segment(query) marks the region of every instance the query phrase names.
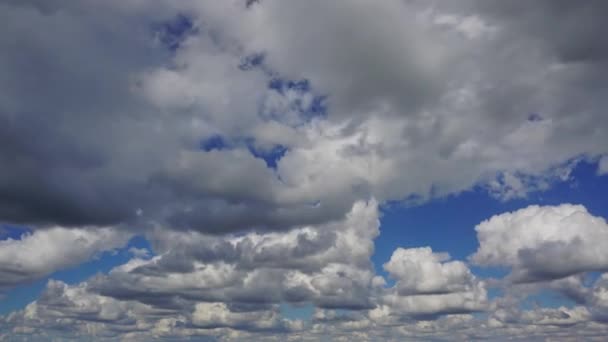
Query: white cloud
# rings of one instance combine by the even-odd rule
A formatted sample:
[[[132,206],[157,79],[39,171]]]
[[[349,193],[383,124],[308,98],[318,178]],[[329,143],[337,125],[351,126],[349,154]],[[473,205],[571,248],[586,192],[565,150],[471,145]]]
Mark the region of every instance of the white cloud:
[[[244,317],[249,318],[248,323],[256,325],[253,315],[261,315],[269,317],[270,321],[257,323],[262,330],[270,330],[277,328],[297,328],[298,323],[276,318],[276,312],[234,313],[217,311],[211,316],[216,317],[225,317],[219,321],[210,317],[205,322],[216,326],[196,327],[204,319],[200,310],[204,304],[192,309],[192,312],[157,308],[134,301],[113,299],[90,292],[86,289],[86,283],[71,286],[59,281],[50,280],[39,299],[24,308],[7,316],[2,323],[6,324],[13,329],[1,338],[22,337],[27,340],[42,340],[82,338],[111,341],[122,340],[178,339],[195,336],[199,338],[223,336],[230,332],[218,326],[244,324]]]
[[[399,248],[393,252],[390,260],[383,266],[389,272],[390,276],[398,280],[396,285],[400,294],[404,295],[427,294],[438,294],[462,291],[468,286],[472,285],[475,279],[466,265],[466,264],[460,261],[449,261],[451,257],[446,253],[433,253],[429,247],[407,249]]]
[[[278,311],[259,310],[244,312],[232,312],[225,303],[199,303],[195,305],[195,310],[192,315],[192,322],[196,327],[208,328],[227,327],[251,330],[279,330],[283,329],[290,330],[302,329],[302,322],[295,321],[291,322],[287,320],[282,319]]]
[[[146,303],[169,307],[179,302],[193,300],[241,304],[290,302],[294,303],[311,302],[320,307],[343,308],[368,308],[372,306],[371,290],[377,283],[370,260],[374,250],[373,240],[378,234],[378,210],[376,201],[357,202],[351,210],[341,221],[317,226],[305,226],[288,232],[260,234],[252,233],[236,236],[217,237],[194,232],[159,231],[149,236],[158,255],[148,260],[136,259],[114,269],[106,276],[100,276],[90,282],[90,287],[102,294],[115,297],[136,299]]]
[[[421,317],[434,317],[442,315],[485,310],[487,303],[487,294],[484,282],[477,280],[464,263],[460,261],[450,261],[450,257],[445,253],[435,253],[428,247],[407,249],[399,248],[395,250],[390,260],[383,266],[397,282],[394,287],[387,289],[380,299],[381,306],[369,314],[376,320],[383,320],[390,321],[390,315],[395,319],[400,316]]]
[[[58,270],[77,265],[89,260],[97,253],[112,250],[124,246],[132,233],[114,228],[92,228],[70,229],[62,227],[53,227],[46,229],[36,230],[23,236],[19,239],[9,239],[0,241],[0,289],[14,286],[40,278]]]
[[[608,225],[604,219],[592,215],[581,205],[562,204],[558,206],[532,206],[512,212],[494,216],[476,226],[477,235],[480,245],[477,251],[471,256],[471,260],[479,265],[494,266],[507,266],[512,268],[511,278],[516,281],[530,281],[560,278],[585,271],[604,270],[608,267],[608,251],[604,247],[608,241]]]

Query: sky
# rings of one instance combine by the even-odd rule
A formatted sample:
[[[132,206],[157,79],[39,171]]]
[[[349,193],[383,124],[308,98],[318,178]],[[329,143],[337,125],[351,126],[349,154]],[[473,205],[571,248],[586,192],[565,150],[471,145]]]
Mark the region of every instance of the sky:
[[[602,34],[608,10],[606,1],[393,0],[381,1],[264,0],[190,1],[0,0],[0,262],[0,341],[524,341],[602,341],[608,333],[608,91],[608,38]]]

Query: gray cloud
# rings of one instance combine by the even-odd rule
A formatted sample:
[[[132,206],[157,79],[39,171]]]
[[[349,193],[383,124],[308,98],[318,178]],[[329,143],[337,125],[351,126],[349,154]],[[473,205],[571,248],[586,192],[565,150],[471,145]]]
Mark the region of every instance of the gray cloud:
[[[358,2],[346,6],[321,3],[306,6],[269,1],[247,7],[238,1],[224,4],[180,4],[162,1],[127,5],[114,0],[100,5],[93,2],[3,3],[7,28],[3,40],[2,105],[0,109],[3,171],[0,175],[0,220],[19,223],[77,225],[133,223],[136,227],[159,221],[176,228],[220,233],[254,228],[280,230],[304,224],[317,224],[339,219],[359,199],[397,200],[414,196],[424,199],[460,191],[496,180],[490,192],[501,198],[523,196],[562,178],[558,166],[582,155],[592,157],[605,153],[602,86],[595,57],[566,58],[557,36],[543,31],[537,16],[547,7],[549,22],[595,22],[603,6],[582,5],[574,10],[543,2],[527,6],[463,2],[428,9],[423,3],[391,1],[372,8]],[[328,115],[309,120],[293,104],[311,107],[311,91],[269,90],[266,85],[275,77],[308,80],[313,92],[328,95]],[[258,148],[287,147],[287,151],[274,170],[250,153],[246,141]],[[575,25],[560,25],[567,42],[593,42],[582,38],[595,31],[594,25],[581,30]],[[214,151],[201,151],[199,142],[220,135],[233,146]],[[245,71],[237,67],[252,53],[262,54],[264,68],[252,67]],[[162,24],[178,26],[173,38]],[[172,38],[178,45],[165,46]],[[239,20],[222,20],[226,15]]]
[[[131,261],[74,286],[51,280],[40,299],[0,320],[0,339],[94,338],[100,340],[269,340],[287,338],[316,341],[323,336],[337,340],[597,339],[606,334],[606,275],[590,285],[581,280],[586,271],[606,271],[605,222],[579,206],[531,207],[492,218],[477,225],[480,248],[470,259],[478,265],[511,267],[512,275],[495,283],[507,293],[501,298],[488,300],[488,283],[472,274],[467,264],[426,248],[397,249],[385,266],[395,285],[377,275],[370,260],[379,231],[378,206],[389,201],[416,198],[422,201],[480,187],[501,200],[514,199],[570,179],[570,171],[581,160],[599,161],[598,174],[604,173],[608,148],[606,109],[606,45],[601,33],[607,6],[601,2],[543,1],[521,3],[467,0],[445,2],[387,1],[371,6],[367,2],[228,1],[216,2],[134,1],[0,1],[0,18],[5,26],[0,38],[0,222],[32,226],[33,234],[20,240],[0,241],[0,288],[5,289],[82,262],[99,252],[119,247],[134,233],[142,234],[153,244],[154,256],[135,251]],[[549,289],[576,301],[572,307],[520,309],[522,299],[540,289]],[[316,312],[310,323],[283,318],[281,304],[312,305]],[[301,81],[299,89],[289,88],[286,80]],[[322,109],[316,108],[317,96],[324,96]]]
[[[378,233],[378,215],[376,202],[364,203],[359,201],[342,221],[321,226],[307,226],[284,233],[248,234],[241,236],[216,237],[193,232],[189,233],[160,231],[150,236],[159,255],[148,260],[136,259],[111,271],[107,276],[101,276],[91,281],[89,287],[93,290],[104,295],[122,299],[137,299],[147,304],[172,307],[181,300],[190,301],[221,302],[239,304],[262,304],[286,302],[300,303],[312,302],[321,307],[332,308],[361,309],[373,307],[369,291],[374,281],[374,273],[369,259],[373,252],[373,239]]]
[[[277,229],[292,225],[336,219],[348,209],[349,203],[313,211],[305,204],[319,199],[288,201],[276,197],[283,186],[261,159],[255,159],[242,144],[233,151],[200,151],[199,142],[216,134],[247,137],[249,128],[263,129],[264,124],[254,109],[267,91],[265,87],[270,78],[255,70],[244,72],[238,68],[241,56],[213,42],[209,32],[193,37],[173,56],[156,37],[155,27],[174,20],[177,10],[167,3],[124,5],[117,1],[99,5],[92,3],[2,4],[8,29],[0,40],[3,46],[1,82],[4,90],[0,111],[0,159],[5,167],[0,173],[0,221],[26,224],[97,225],[136,223],[140,226],[151,220],[169,222],[178,228],[217,231],[247,229],[253,227]],[[187,99],[177,98],[180,108],[166,105],[172,98],[169,90],[179,91],[180,81],[192,94],[194,103],[187,105]],[[162,94],[157,94],[156,84],[165,80],[175,82],[169,89],[160,83]],[[203,88],[216,89],[218,94],[207,93]],[[225,170],[234,169],[231,178]],[[226,103],[225,98],[238,99]],[[228,217],[242,217],[230,221]]]

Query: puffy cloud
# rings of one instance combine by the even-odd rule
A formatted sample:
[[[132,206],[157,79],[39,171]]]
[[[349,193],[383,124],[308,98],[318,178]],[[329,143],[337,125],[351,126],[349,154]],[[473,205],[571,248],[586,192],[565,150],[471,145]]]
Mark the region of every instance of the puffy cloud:
[[[58,270],[85,262],[99,252],[108,251],[124,246],[132,234],[116,228],[92,228],[70,229],[62,227],[53,227],[42,230],[36,230],[31,233],[24,234],[20,239],[9,239],[0,241],[0,289],[8,288],[40,278]]]
[[[418,294],[438,294],[461,291],[467,286],[471,285],[474,280],[474,276],[471,273],[466,264],[460,261],[449,261],[450,257],[447,253],[435,253],[428,247],[408,249],[399,248],[394,251],[389,261],[384,266],[391,276],[399,280],[396,285],[401,295]]]
[[[511,279],[521,282],[560,278],[585,271],[604,270],[608,267],[608,253],[604,247],[608,237],[608,225],[604,219],[592,215],[581,205],[562,204],[558,206],[532,206],[509,213],[497,215],[477,225],[476,229],[480,247],[471,257],[472,261],[480,265],[493,266],[506,266],[512,268]]]
[[[93,338],[101,340],[144,340],[154,338],[175,339],[193,337],[200,339],[207,337],[213,340],[227,333],[226,328],[237,328],[243,330],[278,332],[296,331],[302,328],[302,322],[283,319],[278,314],[277,308],[246,310],[239,308],[230,309],[224,303],[198,303],[192,311],[181,311],[161,309],[135,301],[121,300],[99,295],[88,291],[85,283],[75,286],[70,286],[59,281],[50,280],[40,298],[19,311],[9,314],[0,324],[5,324],[12,329],[11,333],[0,337],[22,337],[29,340],[36,338],[44,339],[63,338]]]
[[[484,282],[477,280],[464,263],[460,261],[450,261],[449,255],[445,253],[434,253],[429,247],[408,249],[398,248],[384,266],[390,276],[396,280],[395,286],[387,290],[380,300],[382,305],[370,312],[370,317],[378,321],[386,320],[390,321],[391,317],[408,316],[421,319],[448,314],[464,313],[484,310],[487,304],[487,294]]]
[[[101,276],[91,281],[90,288],[104,295],[124,299],[128,298],[163,307],[173,307],[188,306],[190,300],[236,304],[263,304],[312,302],[320,307],[341,308],[368,308],[372,306],[370,289],[376,280],[370,260],[373,250],[373,240],[378,234],[378,210],[376,201],[356,203],[342,221],[318,226],[307,226],[283,233],[251,233],[239,236],[218,237],[194,232],[157,231],[151,238],[158,255],[148,260],[136,259],[114,269],[106,276]]]
[[[385,295],[382,299],[383,305],[373,311],[372,316],[377,320],[382,320],[391,321],[391,316],[399,317],[403,316],[421,320],[431,320],[441,315],[458,314],[480,311],[485,310],[487,299],[487,293],[482,283],[477,283],[474,287],[470,288],[465,291],[442,294],[403,296],[395,292]]]
[[[586,307],[579,307],[572,308],[561,307],[557,308],[537,308],[533,310],[523,311],[515,311],[516,316],[509,316],[514,313],[499,309],[492,314],[492,318],[504,323],[510,323],[559,326],[568,326],[589,321],[590,315]]]
[[[277,311],[253,311],[235,312],[231,311],[225,303],[200,303],[196,305],[195,310],[192,316],[192,322],[195,326],[206,328],[227,327],[253,331],[260,330],[278,330],[285,329],[290,330],[294,328],[298,328],[298,322],[291,322],[281,319]],[[301,329],[301,321],[299,324]]]
[[[149,329],[153,327],[147,320],[151,317],[161,317],[176,313],[171,311],[155,309],[140,303],[115,301],[114,299],[93,294],[86,291],[86,284],[75,286],[70,286],[59,281],[50,280],[44,292],[38,300],[28,305],[22,310],[12,313],[5,318],[5,323],[14,325],[13,332],[15,337],[22,335],[31,337],[36,336],[48,338],[63,336],[67,337],[86,336],[100,338],[107,338],[119,336],[134,331]]]
[[[604,323],[608,322],[608,274],[604,272],[588,291],[586,291],[585,303],[590,307],[590,310],[596,320]]]
[[[22,311],[8,318],[5,323],[13,329],[33,329],[33,334],[43,331],[45,326],[58,333],[68,324],[77,324],[84,335],[102,336],[100,331],[107,331],[107,338],[140,334],[146,328],[161,336],[215,336],[219,329],[260,334],[286,332],[298,336],[303,333],[303,322],[287,320],[279,314],[278,305],[282,303],[305,304],[310,302],[318,308],[348,310],[347,317],[332,311],[318,309],[313,322],[312,336],[334,330],[357,332],[369,326],[387,330],[403,317],[413,320],[424,319],[483,309],[486,299],[484,284],[476,279],[462,262],[449,260],[448,255],[433,253],[429,248],[413,249],[398,249],[385,267],[397,281],[396,287],[387,288],[383,279],[375,275],[370,260],[373,250],[373,240],[378,234],[378,210],[376,201],[356,203],[343,220],[326,225],[302,227],[288,232],[255,233],[224,237],[193,232],[158,230],[149,236],[158,255],[144,259],[135,256],[131,261],[115,268],[107,275],[99,275],[77,286],[68,286],[59,282],[51,281],[42,297]],[[31,317],[17,324],[18,317]]]

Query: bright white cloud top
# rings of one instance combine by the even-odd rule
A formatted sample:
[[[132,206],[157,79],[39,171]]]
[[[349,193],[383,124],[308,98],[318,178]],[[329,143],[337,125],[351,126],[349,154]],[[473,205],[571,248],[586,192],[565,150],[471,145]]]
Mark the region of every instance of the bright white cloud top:
[[[7,296],[55,273],[84,263],[104,253],[127,248],[130,237],[141,236],[152,245],[150,250],[131,247],[130,260],[82,281],[47,280],[43,293],[30,304],[0,317],[0,340],[94,339],[99,340],[352,340],[356,341],[549,339],[600,340],[608,331],[608,223],[583,205],[553,203],[506,210],[469,228],[480,246],[468,258],[424,244],[397,248],[380,265],[373,263],[385,204],[420,205],[475,189],[505,205],[573,178],[572,171],[581,163],[593,163],[598,178],[608,173],[608,42],[603,33],[608,3],[601,1],[500,1],[496,0],[412,1],[233,0],[223,1],[74,1],[0,0],[0,175],[0,225],[27,227],[29,234],[0,240],[0,295]],[[557,305],[527,307],[527,300],[537,294],[557,293],[565,299]],[[304,319],[287,314],[291,307],[314,312]],[[508,269],[504,278],[495,268]]]
[[[587,271],[604,271],[608,269],[608,250],[605,245],[608,240],[608,225],[603,218],[592,216],[583,206],[564,204],[559,206],[551,207],[531,206],[512,213],[507,213],[493,217],[479,224],[476,228],[481,248],[471,257],[473,262],[483,265],[508,266],[513,268],[512,278],[516,281],[537,281],[545,279],[557,279]]]
[[[89,260],[98,253],[115,249],[124,246],[131,235],[127,232],[109,228],[75,228],[69,229],[61,227],[53,227],[43,230],[38,230],[17,240],[11,239],[0,241],[0,289],[13,286],[40,278],[57,270],[77,265]]]

